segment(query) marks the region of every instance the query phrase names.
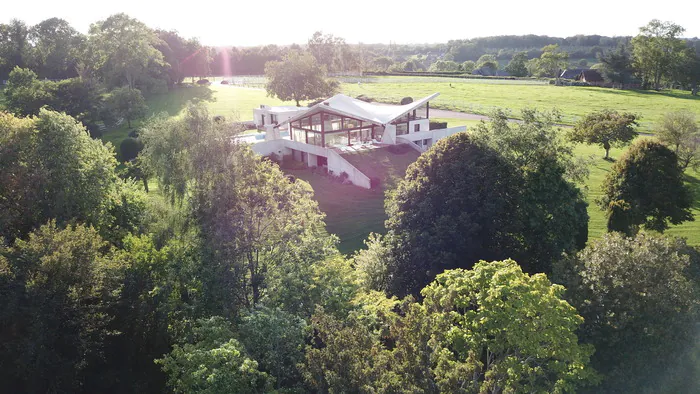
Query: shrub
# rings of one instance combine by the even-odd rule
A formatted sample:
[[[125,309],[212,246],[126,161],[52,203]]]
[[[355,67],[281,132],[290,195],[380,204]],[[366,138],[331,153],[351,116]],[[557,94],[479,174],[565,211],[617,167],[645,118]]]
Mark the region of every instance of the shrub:
[[[202,85],[206,85],[210,84],[210,81],[207,79],[201,79],[197,81],[197,84]]]
[[[442,129],[447,128],[448,123],[446,122],[429,121],[429,130]]]
[[[376,101],[370,97],[369,97],[365,95],[360,95],[355,98],[357,99],[366,102],[371,102]]]
[[[139,137],[140,129],[135,129],[131,131],[130,131],[128,135],[128,137],[134,138],[138,138]]]
[[[344,171],[340,173],[340,177],[343,181],[349,178],[349,174],[348,176],[347,172]]]
[[[408,104],[413,103],[413,99],[410,97],[405,97],[401,99],[400,104],[400,105],[404,105]]]
[[[221,81],[221,84],[224,85],[228,85],[229,83],[229,81],[225,80]]]
[[[376,189],[380,186],[381,182],[380,178],[378,177],[371,177],[370,180],[370,185],[371,189]]]
[[[121,159],[124,161],[130,161],[136,158],[141,150],[143,149],[143,143],[139,140],[135,138],[129,137],[122,141],[120,145],[120,149]]]

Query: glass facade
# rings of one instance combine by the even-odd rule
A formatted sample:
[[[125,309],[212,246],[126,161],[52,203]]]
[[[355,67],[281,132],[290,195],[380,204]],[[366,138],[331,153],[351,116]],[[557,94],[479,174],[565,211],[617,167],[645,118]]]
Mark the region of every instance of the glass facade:
[[[408,123],[399,123],[401,124],[396,124],[396,135],[401,135],[408,134]]]
[[[382,141],[381,127],[377,126],[372,123],[349,117],[325,113],[318,113],[297,120],[290,125],[292,140],[317,146],[338,147],[371,142],[373,140]],[[415,130],[420,130],[414,125],[412,126],[408,123],[418,117],[422,109],[427,110],[426,105],[418,109],[405,114],[392,123],[396,128],[396,135],[404,135]]]

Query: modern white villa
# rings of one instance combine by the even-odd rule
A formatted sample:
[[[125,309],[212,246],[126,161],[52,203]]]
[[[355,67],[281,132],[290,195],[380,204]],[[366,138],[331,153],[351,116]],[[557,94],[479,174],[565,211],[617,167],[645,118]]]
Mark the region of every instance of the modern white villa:
[[[438,140],[458,132],[466,131],[466,126],[430,130],[430,101],[440,94],[436,93],[406,105],[390,105],[378,103],[370,103],[339,94],[309,108],[290,107],[299,110],[285,119],[274,118],[278,123],[271,128],[267,127],[264,140],[254,141],[253,150],[262,155],[276,155],[280,157],[289,157],[312,166],[327,167],[328,171],[338,175],[345,173],[354,185],[370,189],[371,179],[347,160],[348,155],[365,150],[386,148],[391,145],[405,144],[419,152],[423,152]],[[278,130],[287,128],[288,132]]]
[[[254,116],[254,122],[258,129],[263,130],[268,130],[285,122],[292,117],[308,110],[308,107],[284,106],[276,106],[260,105],[260,108],[256,108],[253,110]],[[286,130],[287,129],[286,124],[282,128]]]

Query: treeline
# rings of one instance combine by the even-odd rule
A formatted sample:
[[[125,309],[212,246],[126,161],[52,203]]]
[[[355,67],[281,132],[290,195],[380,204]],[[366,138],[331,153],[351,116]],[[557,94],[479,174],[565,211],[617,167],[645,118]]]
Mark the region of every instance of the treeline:
[[[213,393],[228,392],[620,392],[691,392],[697,389],[697,322],[700,315],[700,254],[683,240],[647,232],[692,219],[689,195],[675,151],[651,140],[638,143],[619,159],[608,177],[601,207],[608,212],[610,234],[589,243],[587,206],[580,186],[587,173],[557,129],[558,114],[524,110],[522,123],[512,124],[501,111],[469,134],[461,133],[440,141],[414,163],[387,201],[387,235],[369,237],[366,249],[350,257],[338,254],[335,237],[327,233],[310,184],[285,175],[278,166],[232,138],[240,129],[210,116],[203,104],[191,105],[177,119],[162,113],[142,126],[139,137],[143,148],[127,173],[119,170],[113,153],[70,116],[46,109],[26,118],[0,113],[0,319],[0,380],[8,392],[141,392]],[[580,122],[571,138],[604,145],[628,142],[634,135],[634,117],[607,111]],[[157,179],[160,191],[147,194],[136,180]]]

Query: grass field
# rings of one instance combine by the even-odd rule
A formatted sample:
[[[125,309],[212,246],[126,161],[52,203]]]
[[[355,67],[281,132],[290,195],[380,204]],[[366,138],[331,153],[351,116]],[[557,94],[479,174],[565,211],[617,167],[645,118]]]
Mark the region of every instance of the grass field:
[[[283,102],[274,98],[267,97],[264,90],[215,84],[210,86],[196,86],[184,88],[175,88],[166,93],[152,96],[147,98],[148,112],[149,116],[164,112],[174,116],[180,114],[188,101],[206,103],[212,115],[222,115],[229,119],[235,119],[244,121],[253,119],[253,109],[264,103],[270,105],[294,105],[290,102]],[[108,131],[101,136],[103,141],[112,143],[117,151],[122,140],[128,136],[129,131],[125,123],[118,128]],[[141,122],[132,122],[133,128],[137,128]]]
[[[641,114],[644,127],[648,129],[664,112],[686,108],[700,115],[700,99],[681,91],[661,92],[617,91],[608,89],[581,87],[556,87],[532,81],[513,83],[506,81],[459,80],[434,78],[428,82],[420,78],[383,77],[374,79],[363,78],[361,83],[343,83],[342,92],[352,96],[363,94],[385,101],[396,101],[405,96],[422,97],[437,91],[442,93],[435,103],[442,108],[485,114],[494,107],[518,109],[525,107],[548,109],[556,106],[571,120],[592,110],[609,107]],[[362,246],[363,241],[370,232],[384,232],[384,193],[363,190],[356,187],[331,183],[326,178],[303,171],[293,171],[294,175],[309,182],[314,188],[320,207],[327,215],[326,221],[329,232],[336,234],[341,238],[341,251],[349,253]],[[252,109],[263,103],[271,105],[289,104],[266,96],[264,90],[213,84],[209,87],[180,88],[163,95],[148,98],[149,113],[165,111],[172,115],[180,113],[187,101],[201,101],[206,103],[212,114],[245,120],[252,119]],[[600,196],[600,184],[612,164],[601,159],[603,154],[602,147],[579,145],[575,154],[586,157],[595,156],[586,186],[590,217],[589,232],[591,238],[599,237],[606,229],[606,218],[593,201]],[[693,209],[698,221],[672,227],[667,233],[688,238],[690,244],[700,245],[700,198]],[[128,132],[125,127],[104,134],[103,140],[112,141],[116,148]],[[433,119],[447,122],[450,127],[462,125],[473,126],[480,121],[456,119]],[[686,178],[700,196],[700,174],[692,173]],[[618,158],[622,151],[612,149],[611,155]]]
[[[343,93],[355,97],[362,94],[380,101],[397,102],[402,98],[408,96],[415,98],[424,97],[436,92],[442,93],[437,99],[431,102],[431,106],[464,112],[486,114],[496,108],[500,108],[513,110],[513,116],[518,118],[520,109],[527,107],[547,110],[557,107],[564,115],[564,123],[572,123],[578,118],[592,111],[607,108],[631,112],[641,115],[641,131],[653,131],[653,125],[666,112],[681,109],[689,109],[700,116],[700,98],[684,91],[637,91],[590,87],[567,87],[538,83],[512,83],[515,81],[457,79],[443,80],[439,78],[433,78],[429,81],[421,82],[416,77],[377,77],[363,79],[363,83],[342,83],[341,88]]]

